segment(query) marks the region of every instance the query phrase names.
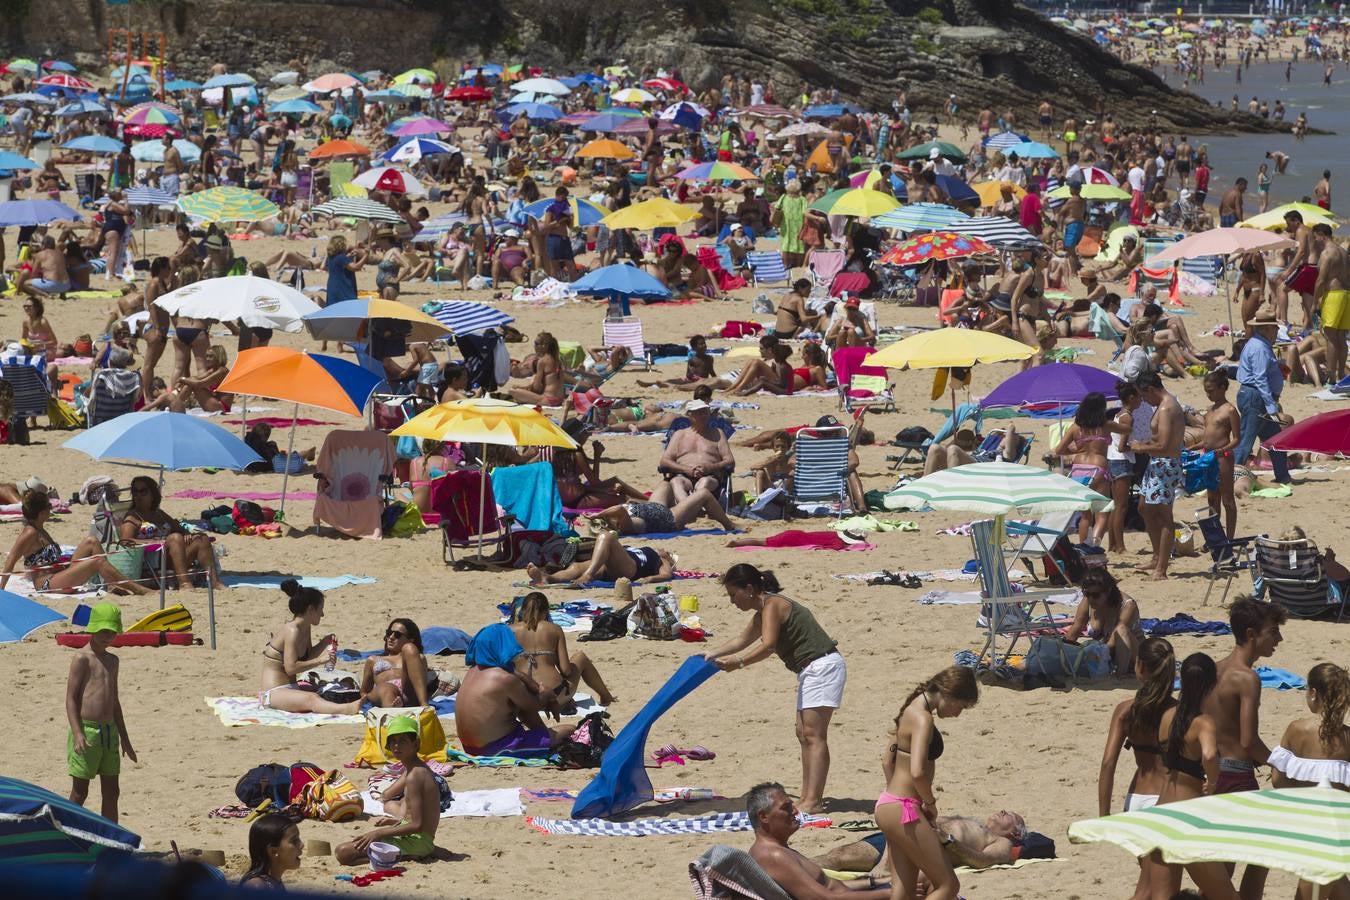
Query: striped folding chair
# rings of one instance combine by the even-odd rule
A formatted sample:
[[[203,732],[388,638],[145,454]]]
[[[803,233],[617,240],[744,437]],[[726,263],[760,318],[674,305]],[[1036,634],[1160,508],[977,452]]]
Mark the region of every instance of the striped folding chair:
[[[841,425],[828,427],[803,429],[797,433],[794,445],[794,465],[789,512],[796,503],[836,499],[838,518],[842,518],[845,508],[850,506],[847,483],[850,445],[847,429]]]
[[[142,385],[141,372],[122,369],[107,368],[98,370],[93,376],[87,413],[87,425],[92,427],[132,411],[141,392]]]
[[[982,597],[980,625],[987,630],[986,641],[978,657],[982,662],[987,654],[991,666],[998,663],[997,641],[1000,635],[1010,640],[1002,653],[1009,654],[1022,635],[1033,636],[1039,631],[1056,625],[1047,601],[1056,591],[1022,591],[1014,593],[1008,574],[1001,541],[1003,536],[994,519],[972,522],[971,541],[978,568]],[[1044,612],[1037,613],[1037,603]]]
[[[1332,586],[1323,568],[1317,546],[1310,540],[1281,541],[1262,536],[1256,538],[1252,572],[1254,590],[1259,596],[1282,605],[1291,616],[1299,618],[1314,618],[1336,609],[1338,622],[1344,615],[1345,599],[1339,589]]]
[[[836,275],[843,270],[846,260],[846,254],[841,250],[829,250],[813,249],[807,256],[807,268],[815,284],[821,286],[828,286],[832,284]]]
[[[28,417],[47,416],[49,393],[45,377],[36,367],[23,363],[6,364],[0,365],[0,376],[12,386],[14,395],[14,415]]]
[[[780,254],[775,251],[758,251],[747,254],[747,264],[751,271],[753,284],[757,286],[767,284],[789,283],[789,273],[784,265]]]
[[[602,324],[602,343],[605,348],[626,347],[632,352],[632,358],[643,360],[646,371],[651,369],[651,361],[643,336],[643,328],[641,320],[635,316],[623,316],[619,317],[606,317]]]

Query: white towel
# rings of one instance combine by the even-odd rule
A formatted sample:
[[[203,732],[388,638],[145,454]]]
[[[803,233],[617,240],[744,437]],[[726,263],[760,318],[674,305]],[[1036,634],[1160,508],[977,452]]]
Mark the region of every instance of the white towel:
[[[524,814],[524,808],[520,800],[520,788],[505,788],[464,791],[454,791],[454,798],[449,808],[441,813],[441,818],[460,817],[496,817],[519,816]],[[374,799],[367,790],[362,792],[363,812],[374,817],[385,815],[382,801]]]

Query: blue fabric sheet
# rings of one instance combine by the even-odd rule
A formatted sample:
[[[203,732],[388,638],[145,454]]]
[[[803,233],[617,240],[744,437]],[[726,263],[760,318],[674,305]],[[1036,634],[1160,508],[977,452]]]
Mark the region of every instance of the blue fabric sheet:
[[[719,528],[707,528],[703,529],[690,529],[681,531],[653,533],[645,533],[635,536],[644,541],[663,540],[704,535],[724,535],[742,533],[738,530],[729,531]]]
[[[423,652],[427,655],[446,655],[466,652],[472,637],[467,632],[453,627],[430,626],[421,630]],[[345,661],[359,661],[369,657],[382,654],[383,648],[373,650],[359,651],[348,649],[339,650],[338,657]]]
[[[513,660],[525,651],[508,625],[500,622],[486,626],[474,635],[466,650],[466,666],[498,667],[513,672]]]
[[[592,780],[579,794],[571,812],[572,818],[608,817],[629,810],[653,798],[653,789],[645,768],[645,746],[649,730],[659,717],[718,671],[717,666],[700,656],[692,656],[687,659],[665,684],[622,729],[604,753],[599,771]]]
[[[563,515],[561,500],[555,484],[553,468],[549,463],[543,461],[519,466],[503,466],[493,469],[491,476],[493,494],[498,504],[505,510],[516,517],[522,528],[533,531],[545,531],[563,535],[571,531]]]
[[[1292,690],[1302,690],[1306,688],[1306,682],[1304,678],[1287,670],[1264,666],[1257,666],[1254,670],[1260,679],[1261,687],[1265,689],[1273,689],[1281,691]],[[1180,691],[1180,678],[1174,681],[1174,690]]]
[[[1161,637],[1183,634],[1210,635],[1231,635],[1231,628],[1227,623],[1220,621],[1200,621],[1185,613],[1178,613],[1167,619],[1141,618],[1140,623],[1143,630],[1148,636]]]
[[[349,585],[364,585],[376,583],[376,578],[368,576],[341,575],[332,577],[314,576],[295,577],[302,587],[308,587],[325,592]],[[279,589],[282,582],[294,576],[272,575],[259,575],[223,574],[222,579],[227,586],[233,588],[237,587],[273,589]]]

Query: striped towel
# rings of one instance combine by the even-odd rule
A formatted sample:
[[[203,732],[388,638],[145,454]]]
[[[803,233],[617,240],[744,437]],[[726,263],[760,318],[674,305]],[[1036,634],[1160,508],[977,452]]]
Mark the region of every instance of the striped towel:
[[[618,836],[633,837],[663,835],[700,834],[751,830],[748,814],[743,811],[714,813],[686,819],[650,818],[619,822],[602,819],[553,819],[528,815],[525,820],[528,825],[541,833],[555,835]],[[829,827],[833,820],[828,816],[805,815],[798,817],[802,827]]]

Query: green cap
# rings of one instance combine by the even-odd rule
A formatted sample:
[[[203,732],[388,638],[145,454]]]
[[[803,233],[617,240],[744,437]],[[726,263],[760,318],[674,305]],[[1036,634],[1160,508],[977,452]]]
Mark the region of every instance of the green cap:
[[[401,734],[411,734],[417,737],[420,733],[418,723],[411,716],[401,715],[390,718],[385,729],[385,739],[386,745],[391,737]]]
[[[120,608],[113,602],[104,602],[95,605],[91,610],[86,628],[86,632],[112,631],[118,634],[123,632]]]

